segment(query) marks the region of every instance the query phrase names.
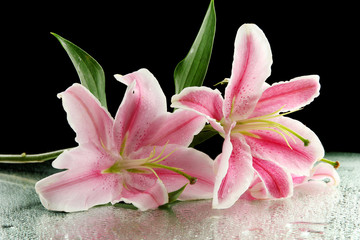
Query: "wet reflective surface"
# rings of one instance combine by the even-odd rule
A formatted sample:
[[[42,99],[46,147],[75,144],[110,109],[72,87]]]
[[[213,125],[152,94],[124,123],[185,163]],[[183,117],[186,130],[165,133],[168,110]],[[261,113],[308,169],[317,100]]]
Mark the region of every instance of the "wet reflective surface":
[[[48,211],[42,207],[34,189],[35,182],[53,171],[48,165],[0,165],[0,239],[360,239],[360,154],[340,153],[329,153],[326,157],[332,160],[339,160],[342,166],[338,169],[341,179],[340,187],[334,188],[329,188],[320,192],[310,194],[300,189],[295,192],[295,196],[290,199],[274,201],[253,201],[239,200],[232,208],[224,210],[211,210],[211,201],[196,201],[179,203],[167,210],[158,210],[143,212],[111,206],[95,207],[86,212],[72,213],[57,213]],[[24,170],[29,167],[33,169],[33,173],[28,173]]]

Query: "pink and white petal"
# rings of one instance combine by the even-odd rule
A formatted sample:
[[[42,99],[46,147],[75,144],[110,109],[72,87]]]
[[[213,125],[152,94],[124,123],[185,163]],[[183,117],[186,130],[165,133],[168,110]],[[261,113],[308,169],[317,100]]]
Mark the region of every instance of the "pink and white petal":
[[[35,188],[39,196],[42,203],[47,210],[70,212],[81,211],[86,210],[96,205],[105,204],[111,202],[115,196],[119,195],[122,189],[122,181],[118,174],[102,174],[98,171],[83,171],[83,169],[78,170],[69,170],[55,174],[43,179],[36,183]]]
[[[216,89],[214,90],[207,87],[188,87],[184,89],[178,94],[173,96],[171,100],[171,107],[184,109],[191,110],[195,111],[209,119],[220,121],[223,117],[222,111],[223,99],[219,90]]]
[[[162,146],[166,144],[178,144],[182,145],[187,146],[192,142],[194,135],[198,134],[203,128],[206,122],[206,118],[192,111],[184,110],[179,109],[172,113],[167,113],[159,117],[151,124],[142,144],[144,146],[150,145],[151,146],[156,146],[154,145]]]
[[[123,201],[127,203],[131,203],[141,211],[145,211],[151,209],[155,209],[164,204],[168,203],[168,194],[165,187],[163,183],[160,179],[155,179],[148,177],[144,174],[130,174],[134,176],[132,176],[130,182],[129,179],[126,181],[126,185],[122,191],[120,201]]]
[[[283,137],[278,133],[268,130],[262,130],[250,131],[261,138],[255,138],[247,136],[245,138],[251,149],[253,156],[263,159],[267,159],[275,162],[286,168],[291,173],[297,175],[309,176],[311,168],[312,168],[315,162],[323,158],[324,154],[323,146],[315,133],[299,121],[285,117],[279,117],[272,120],[287,127],[310,141],[309,146],[304,146],[304,143],[294,136],[293,137],[296,142],[295,144],[288,136],[288,143],[292,146],[292,150],[287,144]]]
[[[329,189],[326,183],[322,181],[307,181],[303,183],[296,186],[294,190],[295,190],[295,193],[308,194],[314,195],[321,194],[325,192]]]
[[[330,181],[326,184],[335,186],[339,185],[340,181],[340,178],[336,170],[332,165],[325,163],[321,162],[312,169],[310,179],[315,180],[322,180],[327,179]]]
[[[66,150],[53,161],[52,164],[53,167],[59,169],[70,169],[97,170],[101,171],[108,168],[113,165],[116,161],[114,157],[110,155],[108,151],[101,147],[93,143],[86,143],[78,147],[68,150]]]
[[[213,161],[209,156],[204,153],[192,148],[187,148],[181,145],[173,144],[168,144],[165,146],[155,146],[155,154],[154,158],[158,157],[160,159],[166,156],[169,156],[158,164],[175,168],[179,168],[183,172],[197,179],[196,183],[192,185],[188,184],[178,200],[184,200],[207,199],[212,198],[214,183]],[[179,189],[189,182],[189,180],[183,176],[170,170],[159,168],[154,168],[155,171],[164,184],[168,192],[172,192]],[[154,148],[154,147],[144,147],[135,153],[131,154],[131,158],[135,159],[144,158],[150,155]],[[156,179],[155,175],[151,176]]]
[[[108,148],[112,148],[112,134],[110,134],[113,126],[113,119],[107,110],[103,108],[98,100],[86,88],[79,84],[74,84],[64,92],[58,94],[58,98],[62,98],[63,106],[67,114],[67,118],[70,125],[76,133],[76,140],[80,145],[85,143],[92,142],[99,146],[103,145]]]
[[[315,75],[306,76],[298,77],[286,82],[281,82],[273,84],[273,85],[265,90],[257,104],[252,117],[259,116],[271,113],[276,111],[282,108],[282,112],[290,111],[298,109],[307,105],[313,101],[319,94],[320,87],[319,80],[319,76]]]
[[[284,198],[292,196],[293,192],[293,184],[291,176],[286,170],[277,164],[273,162],[254,157],[253,158],[253,166],[261,180],[263,181],[265,188],[270,195],[274,198]]]
[[[252,166],[252,158],[250,148],[246,143],[244,137],[240,135],[232,136],[231,139],[229,133],[225,138],[222,153],[216,158],[214,163],[216,176],[215,179],[214,191],[212,207],[216,209],[223,209],[231,207],[249,187],[252,182],[254,175],[254,170]]]
[[[272,55],[269,43],[265,35],[261,29],[254,24],[244,24],[239,29],[236,36],[235,43],[234,58],[232,66],[232,71],[230,79],[225,91],[225,97],[223,109],[225,118],[231,117],[234,120],[244,119],[250,116],[262,94],[264,82],[271,73]]]
[[[124,98],[119,108],[115,118],[114,129],[114,136],[118,152],[122,152],[129,153],[141,147],[142,141],[152,121],[161,115],[167,113],[166,98],[156,78],[146,69],[141,69],[137,71],[126,75],[125,76],[115,75],[116,79],[128,85]]]
[[[256,184],[250,187],[249,188],[241,197],[241,199],[252,200],[268,200],[272,198],[267,189],[264,183],[264,182],[261,181]]]
[[[210,124],[214,129],[215,130],[218,132],[219,132],[220,135],[225,135],[225,130],[221,123],[214,120],[210,120],[208,121]]]
[[[191,176],[197,178],[196,183],[192,185],[188,185],[180,196],[178,200],[212,199],[214,185],[214,181],[215,177],[213,169],[213,160],[209,156],[204,153],[194,149],[190,148],[186,148],[181,146],[169,146],[169,150],[174,147],[175,147],[176,151],[163,162],[161,163],[165,165],[182,169],[182,171]],[[186,178],[178,174],[174,174],[174,172],[167,171],[164,169],[159,169],[157,172],[160,178],[162,179],[168,190],[170,192],[174,191],[180,188],[190,181]]]
[[[307,177],[305,176],[300,176],[293,174],[291,174],[293,183],[295,187],[298,185],[302,184],[303,183],[307,180]]]

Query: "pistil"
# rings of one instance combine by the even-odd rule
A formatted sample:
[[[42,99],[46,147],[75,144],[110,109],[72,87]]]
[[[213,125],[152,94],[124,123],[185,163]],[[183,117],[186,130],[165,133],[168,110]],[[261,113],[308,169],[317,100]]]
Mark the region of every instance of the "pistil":
[[[340,167],[340,162],[338,161],[332,161],[328,159],[326,159],[324,158],[319,161],[327,163],[331,165],[336,169]]]
[[[299,110],[278,114],[282,110],[283,106],[280,109],[272,113],[258,117],[242,120],[238,120],[236,125],[232,131],[234,133],[241,133],[241,134],[257,138],[261,137],[249,131],[254,130],[269,130],[277,133],[282,136],[282,137],[290,148],[292,149],[286,137],[286,136],[290,137],[295,143],[295,141],[292,135],[301,140],[304,144],[304,146],[308,146],[310,143],[310,141],[302,136],[291,129],[279,123],[269,120],[270,119],[283,116]]]

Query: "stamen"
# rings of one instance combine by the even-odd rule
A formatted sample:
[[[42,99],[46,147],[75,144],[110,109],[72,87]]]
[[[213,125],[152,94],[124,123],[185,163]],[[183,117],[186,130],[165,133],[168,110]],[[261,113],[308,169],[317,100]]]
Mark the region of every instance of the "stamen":
[[[248,121],[250,122],[254,120],[263,120],[270,119],[278,117],[287,115],[298,111],[302,110],[302,108],[291,111],[285,112],[281,114],[277,114],[281,112],[281,111],[286,105],[282,106],[281,108],[274,112],[264,115],[257,117],[255,117],[241,122],[248,122]]]
[[[151,162],[157,161],[157,159],[159,159],[163,154],[168,143],[168,141],[164,146],[161,152],[160,153],[156,158],[152,159],[155,155],[156,150],[155,149],[155,145],[152,152],[148,158],[148,161]],[[167,155],[166,159],[169,156],[174,152],[173,150],[170,155]],[[165,159],[165,158],[161,158],[163,159],[161,161]]]
[[[282,112],[281,111],[285,106],[285,105],[281,107],[281,108],[274,112],[264,115],[257,117],[255,117],[248,120],[263,119],[269,119],[274,118],[280,116],[278,113]],[[289,112],[285,113],[287,114],[291,113]],[[246,119],[245,121],[247,121]]]
[[[282,136],[288,146],[292,151],[293,149],[289,143],[287,139],[283,133],[275,129],[270,128],[266,129],[277,133]],[[289,134],[287,133],[286,133],[287,135]]]
[[[217,83],[212,86],[214,86],[227,84],[229,81],[228,77],[227,79],[226,77],[224,80]]]
[[[150,159],[154,157],[156,153],[156,147],[154,146],[152,151],[149,156],[148,159]]]
[[[303,109],[304,108],[300,108],[292,111],[285,112],[281,114],[280,114],[276,117],[280,116],[284,116],[298,111],[299,111]]]
[[[155,170],[150,167],[144,167],[144,168],[149,170],[160,180],[161,180],[159,176],[158,175]]]
[[[164,157],[156,161],[153,161],[157,159],[156,158],[150,161],[150,162],[157,163],[158,163],[164,160],[174,153],[177,149],[175,149],[172,151]],[[157,158],[161,156],[159,154],[159,156]]]
[[[280,128],[281,128],[289,132],[301,140],[304,144],[304,146],[308,146],[310,143],[310,141],[309,140],[304,138],[300,135],[292,130],[280,124],[278,124]]]
[[[282,136],[282,137],[290,148],[292,149],[286,137],[287,136],[292,139],[295,144],[296,142],[293,136],[294,136],[301,140],[304,144],[304,146],[308,146],[310,142],[308,139],[306,139],[299,134],[285,126],[276,122],[268,120],[274,118],[282,116],[301,110],[299,109],[279,114],[285,106],[285,105],[278,110],[271,113],[265,115],[252,118],[243,120],[237,122],[237,126],[233,129],[232,133],[240,133],[252,137],[259,138],[261,137],[248,131],[255,130],[266,129],[277,133]]]
[[[247,136],[254,137],[255,138],[260,139],[261,137],[257,135],[247,131],[240,131],[237,133],[240,133]]]
[[[120,174],[125,171],[132,173],[142,173],[140,174],[152,173],[159,179],[160,179],[154,168],[160,168],[169,170],[174,172],[182,176],[183,176],[189,180],[190,184],[196,184],[197,178],[191,176],[183,172],[181,168],[172,167],[160,164],[159,163],[163,161],[173,154],[177,149],[173,150],[165,156],[163,156],[168,143],[166,143],[163,148],[159,155],[154,158],[156,154],[156,147],[154,147],[150,154],[147,158],[137,159],[123,159],[120,155],[119,158],[110,168],[106,169],[101,172],[103,174],[110,174],[108,173],[116,174]]]
[[[304,146],[308,146],[310,142],[308,139],[306,139],[297,133],[281,124],[272,121],[260,119],[255,119],[257,120],[246,120],[247,122],[252,123],[260,122],[263,123],[267,123],[262,126],[258,126],[252,129],[254,129],[254,130],[265,127],[273,127],[277,128],[281,130],[289,136],[288,132],[289,133],[290,133],[297,137],[299,139],[304,143]]]

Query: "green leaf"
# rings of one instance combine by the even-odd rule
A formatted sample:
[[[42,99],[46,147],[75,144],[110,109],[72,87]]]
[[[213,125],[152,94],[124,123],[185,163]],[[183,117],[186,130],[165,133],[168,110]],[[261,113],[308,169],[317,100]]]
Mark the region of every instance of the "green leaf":
[[[206,125],[199,134],[195,135],[193,140],[189,147],[194,147],[199,144],[214,136],[219,133],[210,125]]]
[[[70,58],[77,72],[80,79],[81,84],[87,88],[100,102],[103,107],[107,108],[106,98],[105,91],[105,77],[104,72],[102,68],[96,60],[83,50],[71,42],[54,33],[50,33],[58,39]]]
[[[184,190],[188,184],[185,184],[184,186],[177,190],[172,192],[168,193],[168,197],[169,197],[168,203],[167,203],[163,205],[159,206],[159,209],[171,209],[172,206],[178,202],[181,202],[177,200],[178,198]]]
[[[126,209],[134,210],[137,210],[138,208],[131,204],[129,204],[122,202],[118,202],[120,203],[116,203],[112,206]]]
[[[188,184],[185,184],[184,186],[177,190],[173,192],[168,193],[169,199],[169,203],[171,203],[177,200],[178,198],[184,190]]]
[[[185,58],[177,65],[174,72],[175,92],[178,93],[183,89],[190,86],[202,86],[208,67],[210,60],[214,39],[215,34],[216,22],[216,17],[214,5],[214,0],[211,0],[210,4],[200,29],[194,42],[189,52]]]

